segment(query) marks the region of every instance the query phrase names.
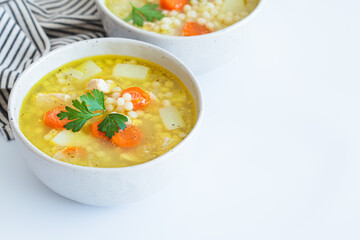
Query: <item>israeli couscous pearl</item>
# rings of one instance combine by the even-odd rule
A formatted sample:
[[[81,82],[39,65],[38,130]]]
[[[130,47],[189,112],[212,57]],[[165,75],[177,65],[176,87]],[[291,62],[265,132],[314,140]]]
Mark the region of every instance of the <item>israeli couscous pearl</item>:
[[[146,27],[152,28],[156,25],[154,23],[150,22],[145,22],[144,25]]]
[[[167,24],[162,24],[161,26],[160,24],[160,29],[163,30],[169,30],[170,28],[171,27]]]
[[[233,21],[233,17],[231,16],[226,16],[224,20],[225,24],[231,24]]]
[[[197,15],[196,11],[192,10],[188,12],[187,15],[189,18],[196,18],[197,16]]]
[[[218,15],[217,18],[221,21],[223,21],[225,19],[226,15],[222,13]]]
[[[125,105],[118,105],[115,110],[116,112],[123,113],[125,111],[124,106]]]
[[[168,25],[172,24],[172,20],[169,18],[167,17],[165,17],[161,19],[161,22],[165,24],[170,24]]]
[[[218,10],[216,9],[212,9],[211,12],[212,15],[217,15],[218,14]]]
[[[207,21],[205,20],[207,19],[202,18],[198,18],[197,21],[197,23],[201,25],[205,25]]]
[[[173,23],[174,23],[175,26],[180,26],[181,22],[179,19],[174,19]]]
[[[206,8],[211,9],[215,8],[215,5],[213,3],[209,2],[206,3]]]
[[[133,118],[137,118],[138,114],[134,111],[130,111],[126,114],[130,117]]]
[[[187,6],[186,4],[183,8],[183,11],[186,13],[190,11],[191,11],[192,7],[191,6],[187,4]]]
[[[109,98],[109,97],[105,99],[105,104],[112,104],[116,101],[115,100],[114,98]]]
[[[114,98],[119,98],[120,97],[120,93],[118,92],[114,92],[111,96]]]
[[[115,109],[114,105],[110,104],[107,104],[105,107],[106,111],[111,112]]]
[[[207,24],[206,22],[206,27],[210,30],[214,29],[214,24],[210,22],[208,22]]]
[[[170,101],[165,99],[166,100],[163,100],[162,104],[166,107],[170,106],[171,104],[171,102]]]
[[[174,10],[173,10],[169,12],[169,15],[174,17],[175,16],[179,13],[178,12]]]
[[[184,20],[186,17],[187,16],[183,13],[180,13],[178,16],[179,21],[180,20]]]
[[[132,97],[131,98],[131,94],[127,93],[126,93],[124,94],[123,94],[122,98],[126,101],[130,101]]]
[[[174,94],[172,92],[168,92],[164,95],[167,97],[170,97]]]
[[[118,106],[123,106],[125,104],[125,100],[122,98],[118,98],[117,101],[116,100]]]
[[[237,22],[241,20],[241,17],[239,15],[235,15],[237,16],[233,16],[235,17],[233,18],[235,22]]]
[[[130,111],[133,109],[133,105],[132,102],[128,102],[130,101],[126,102],[125,101],[124,108],[125,110]]]
[[[157,101],[158,99],[156,95],[154,93],[150,92],[149,91],[150,100],[153,101]]]
[[[186,137],[186,133],[182,132],[181,132],[178,134],[180,138],[185,138]]]
[[[209,12],[208,11],[204,11],[202,14],[203,17],[209,19],[211,17]]]
[[[114,92],[121,92],[121,88],[119,87],[115,87],[111,90]]]

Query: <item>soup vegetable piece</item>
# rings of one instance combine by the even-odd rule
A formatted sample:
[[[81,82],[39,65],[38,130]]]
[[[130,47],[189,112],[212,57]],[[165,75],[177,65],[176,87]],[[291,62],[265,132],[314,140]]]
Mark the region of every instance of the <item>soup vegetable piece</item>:
[[[229,26],[239,21],[249,15],[257,6],[259,0],[130,0],[105,0],[105,4],[110,11],[120,18],[132,25],[145,30],[167,35],[178,36],[193,36],[205,34],[220,30]]]
[[[141,59],[123,56],[104,55],[78,60],[64,65],[45,76],[39,82],[34,85],[25,98],[21,108],[19,120],[20,128],[29,141],[46,154],[59,160],[78,165],[94,167],[124,167],[140,164],[153,159],[167,152],[180,143],[193,128],[196,120],[195,104],[188,90],[177,77],[165,69],[153,63]]]

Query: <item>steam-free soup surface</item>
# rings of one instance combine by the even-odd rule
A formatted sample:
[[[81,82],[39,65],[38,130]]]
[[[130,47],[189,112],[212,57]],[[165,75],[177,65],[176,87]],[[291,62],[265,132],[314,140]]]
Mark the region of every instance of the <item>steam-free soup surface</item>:
[[[195,106],[193,98],[182,82],[173,74],[167,70],[151,62],[136,58],[123,56],[104,55],[86,58],[69,63],[51,72],[34,85],[25,98],[21,108],[19,121],[21,130],[31,143],[46,154],[59,160],[78,165],[94,167],[124,167],[144,163],[166,153],[182,141],[195,125],[196,117]],[[52,109],[64,106],[72,107],[72,100],[76,99],[88,92],[92,93],[95,88],[104,93],[106,111],[101,115],[91,118],[77,133],[55,125],[49,125],[46,121],[46,116]],[[108,113],[118,113],[128,117],[127,129],[136,128],[139,134],[135,145],[117,146],[113,140],[103,136],[99,139],[91,130],[95,123],[103,120]],[[135,98],[129,99],[129,94],[125,94],[125,89],[140,88],[150,97],[147,105],[136,109],[136,104],[131,103]]]

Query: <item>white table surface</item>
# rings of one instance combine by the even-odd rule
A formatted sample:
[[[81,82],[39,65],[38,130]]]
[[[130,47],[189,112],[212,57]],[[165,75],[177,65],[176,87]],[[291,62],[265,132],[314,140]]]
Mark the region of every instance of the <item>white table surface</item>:
[[[199,147],[193,158],[193,163],[184,173],[161,192],[148,199],[130,205],[108,208],[101,208],[82,205],[59,196],[47,188],[34,177],[17,151],[15,142],[7,142],[0,136],[0,240],[33,239],[41,240],[86,239],[180,239],[274,239],[279,240],[360,239],[360,106],[360,2],[356,0],[292,0],[267,0],[259,16],[259,26],[252,36],[252,42],[239,57],[225,66],[199,77],[206,105]]]

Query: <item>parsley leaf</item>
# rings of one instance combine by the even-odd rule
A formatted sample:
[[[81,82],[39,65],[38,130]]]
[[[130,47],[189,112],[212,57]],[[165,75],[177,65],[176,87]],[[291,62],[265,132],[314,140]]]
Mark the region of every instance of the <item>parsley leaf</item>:
[[[66,111],[61,111],[57,116],[62,120],[66,118],[69,120],[73,120],[63,126],[68,130],[72,130],[73,132],[77,132],[81,130],[81,129],[87,121],[96,116],[103,115],[107,115],[103,120],[98,126],[99,131],[104,132],[108,138],[110,138],[115,135],[115,132],[119,132],[119,128],[123,130],[126,128],[125,122],[128,122],[128,118],[122,114],[114,113],[107,114],[104,104],[104,93],[96,89],[89,93],[85,94],[80,97],[81,102],[76,99],[72,101],[73,108],[67,106],[65,107]],[[93,112],[101,109],[102,112]]]
[[[114,113],[112,113],[108,115],[105,118],[98,126],[99,131],[104,132],[105,132],[107,137],[110,138],[115,135],[115,133],[119,132],[119,129],[125,130],[126,126],[124,122],[127,122],[128,120],[126,116],[120,114]]]
[[[63,126],[68,130],[73,130],[71,131],[75,132],[79,131],[82,128],[85,123],[93,117],[102,114],[100,113],[93,113],[88,109],[87,104],[85,101],[80,101],[76,99],[72,101],[73,105],[77,110],[74,109],[67,106],[65,108],[67,112],[62,111],[57,115],[62,121],[65,117],[69,120],[75,120],[70,122],[69,122]]]
[[[86,95],[79,96],[81,100],[86,102],[90,111],[101,110],[105,111],[104,98],[104,93],[96,89],[95,88],[92,92],[92,95],[89,91]]]
[[[143,26],[144,19],[145,19],[150,22],[154,22],[156,20],[154,19],[161,20],[164,16],[160,10],[156,9],[159,5],[160,4],[156,4],[148,3],[141,7],[136,7],[130,2],[131,7],[132,5],[132,11],[128,17],[123,20],[127,21],[133,20],[133,23],[141,27]]]
[[[143,17],[139,14],[137,9],[134,6],[131,13],[126,19],[125,17],[125,21],[128,21],[126,22],[133,20],[133,22],[134,24],[139,26],[142,27],[143,25]]]

